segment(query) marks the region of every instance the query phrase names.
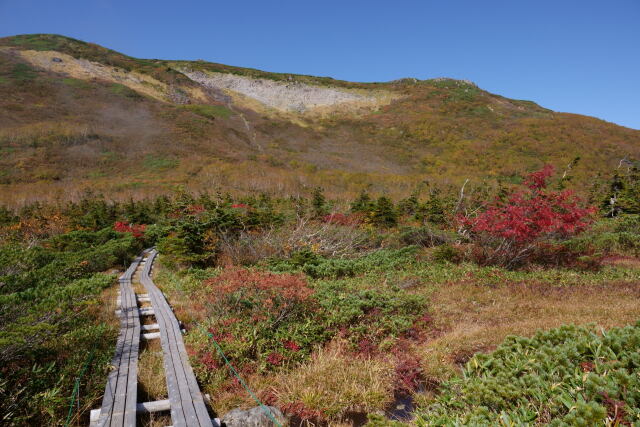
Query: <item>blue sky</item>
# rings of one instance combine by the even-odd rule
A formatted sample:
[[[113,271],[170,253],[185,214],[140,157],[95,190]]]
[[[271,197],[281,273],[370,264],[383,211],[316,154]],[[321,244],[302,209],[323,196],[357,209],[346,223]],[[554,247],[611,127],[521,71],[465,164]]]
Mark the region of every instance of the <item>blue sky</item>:
[[[319,75],[354,81],[386,81],[403,77],[430,78],[443,76],[474,81],[482,88],[511,98],[532,100],[554,110],[590,115],[640,130],[640,0],[562,0],[458,1],[454,0],[334,1],[232,1],[60,0],[0,0],[0,36],[29,33],[57,33],[100,44],[136,57],[178,59],[200,59],[279,72]]]

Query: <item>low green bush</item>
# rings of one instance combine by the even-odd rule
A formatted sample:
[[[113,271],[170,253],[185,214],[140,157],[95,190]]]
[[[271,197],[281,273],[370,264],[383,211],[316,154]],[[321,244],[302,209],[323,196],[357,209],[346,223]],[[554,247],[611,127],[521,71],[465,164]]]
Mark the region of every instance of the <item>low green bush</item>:
[[[115,232],[107,229],[96,232],[75,231],[49,239],[40,246],[28,247],[18,244],[7,244],[0,246],[0,411],[3,423],[10,425],[60,425],[66,414],[75,379],[91,353],[93,358],[82,384],[82,395],[85,402],[91,402],[99,396],[104,385],[104,368],[111,357],[117,331],[103,324],[96,323],[95,318],[100,293],[115,282],[115,276],[101,273],[114,266],[124,266],[141,248],[141,242],[129,234]]]
[[[592,327],[565,326],[547,331],[541,331],[531,338],[510,336],[491,354],[476,354],[466,365],[461,376],[444,383],[440,393],[432,404],[418,411],[417,426],[457,425],[529,425],[547,423],[553,426],[585,426],[610,424],[617,425],[635,422],[640,418],[640,354],[637,350],[640,343],[640,322],[635,325],[598,332]]]
[[[402,266],[406,266],[415,262],[415,256],[417,249],[414,245],[398,249],[384,249],[373,252],[354,259],[328,258],[316,254],[309,249],[304,249],[294,253],[289,259],[273,259],[268,262],[268,268],[273,271],[280,272],[303,272],[313,278],[332,278],[349,277],[368,272],[394,270]]]

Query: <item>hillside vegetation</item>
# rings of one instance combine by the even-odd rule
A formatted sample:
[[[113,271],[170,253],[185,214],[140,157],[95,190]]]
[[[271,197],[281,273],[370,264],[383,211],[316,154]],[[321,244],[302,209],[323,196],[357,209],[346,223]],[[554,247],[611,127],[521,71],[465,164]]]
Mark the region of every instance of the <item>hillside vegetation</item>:
[[[468,82],[446,79],[425,80],[406,79],[383,83],[352,83],[326,78],[266,72],[199,61],[170,61],[133,58],[96,45],[56,35],[23,35],[0,40],[0,201],[15,206],[34,200],[77,199],[87,187],[120,199],[160,194],[181,184],[194,191],[216,189],[240,194],[263,191],[299,194],[321,184],[330,195],[353,197],[365,186],[374,192],[404,197],[425,180],[437,188],[458,187],[468,178],[471,186],[514,184],[521,170],[533,170],[549,162],[562,170],[579,156],[581,160],[572,170],[579,191],[587,191],[595,175],[609,176],[623,160],[640,158],[640,132],[588,117],[550,111],[531,102],[513,100],[489,93]],[[267,93],[268,101],[252,91],[263,82],[273,82],[275,89]],[[195,74],[209,76],[207,85],[190,78]]]

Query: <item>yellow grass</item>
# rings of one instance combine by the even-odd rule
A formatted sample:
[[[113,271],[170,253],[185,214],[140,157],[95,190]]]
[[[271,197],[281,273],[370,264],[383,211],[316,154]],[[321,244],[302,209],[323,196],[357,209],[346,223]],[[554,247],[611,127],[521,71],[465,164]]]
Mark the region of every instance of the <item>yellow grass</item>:
[[[393,397],[392,382],[394,371],[393,366],[387,361],[376,359],[361,359],[346,355],[341,344],[334,344],[315,353],[309,362],[299,367],[292,372],[280,375],[273,379],[274,391],[278,398],[278,405],[284,405],[301,401],[308,409],[321,411],[326,418],[336,421],[348,412],[365,412],[376,411],[390,403]]]
[[[450,283],[437,288],[431,296],[432,311],[441,332],[432,340],[417,350],[424,361],[424,367],[428,377],[437,380],[444,379],[457,372],[457,368],[477,352],[493,350],[507,335],[520,335],[531,336],[539,329],[555,328],[565,324],[582,324],[593,323],[604,328],[632,324],[640,318],[640,306],[637,302],[640,295],[640,282],[623,284],[611,282],[599,285],[556,287],[541,284],[484,286],[467,283]]]

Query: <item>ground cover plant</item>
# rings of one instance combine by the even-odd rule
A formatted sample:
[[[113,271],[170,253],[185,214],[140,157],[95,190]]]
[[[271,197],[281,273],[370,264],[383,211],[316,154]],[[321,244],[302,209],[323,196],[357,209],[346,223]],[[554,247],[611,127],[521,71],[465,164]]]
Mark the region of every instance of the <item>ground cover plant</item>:
[[[419,413],[416,425],[518,425],[547,423],[554,426],[621,425],[635,423],[640,418],[638,384],[640,362],[637,347],[640,342],[640,323],[629,326],[598,331],[594,328],[569,326],[538,332],[532,338],[510,336],[492,353],[475,355],[465,365],[462,376],[445,382],[438,397]]]

